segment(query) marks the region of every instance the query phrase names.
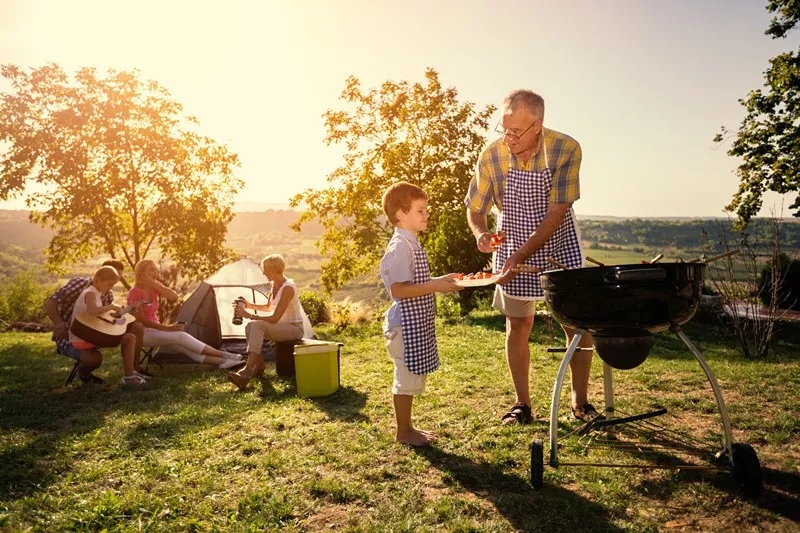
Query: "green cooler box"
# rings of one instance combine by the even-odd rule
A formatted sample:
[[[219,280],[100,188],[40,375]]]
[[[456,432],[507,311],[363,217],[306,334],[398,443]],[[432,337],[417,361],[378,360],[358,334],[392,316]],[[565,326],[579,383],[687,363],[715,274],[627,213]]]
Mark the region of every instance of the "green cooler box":
[[[343,343],[322,341],[306,341],[306,343],[294,347],[295,376],[298,395],[304,397],[322,397],[330,395],[338,390],[340,383],[340,349]]]

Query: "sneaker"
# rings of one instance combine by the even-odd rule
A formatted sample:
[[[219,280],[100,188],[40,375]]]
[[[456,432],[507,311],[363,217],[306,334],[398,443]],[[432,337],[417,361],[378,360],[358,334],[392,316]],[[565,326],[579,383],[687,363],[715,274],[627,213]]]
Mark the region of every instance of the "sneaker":
[[[222,369],[226,369],[241,365],[243,364],[243,361],[236,359],[232,359],[228,358],[223,361],[223,362],[219,364],[219,368]]]
[[[145,377],[135,373],[129,376],[123,376],[120,381],[120,384],[125,385],[143,385],[147,383],[147,381]]]
[[[222,357],[227,359],[239,361],[243,360],[243,356],[242,354],[224,351],[222,351]]]
[[[105,384],[105,380],[91,373],[87,376],[78,376],[80,380],[84,383],[98,384],[99,385]]]

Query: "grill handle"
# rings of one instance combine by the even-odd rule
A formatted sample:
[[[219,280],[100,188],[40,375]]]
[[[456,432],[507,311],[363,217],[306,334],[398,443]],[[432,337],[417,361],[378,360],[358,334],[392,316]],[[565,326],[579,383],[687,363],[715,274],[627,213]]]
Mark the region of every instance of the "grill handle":
[[[606,281],[615,281],[619,282],[626,281],[648,281],[663,280],[667,278],[667,273],[665,269],[660,268],[656,269],[635,269],[616,271],[608,273],[606,276]]]

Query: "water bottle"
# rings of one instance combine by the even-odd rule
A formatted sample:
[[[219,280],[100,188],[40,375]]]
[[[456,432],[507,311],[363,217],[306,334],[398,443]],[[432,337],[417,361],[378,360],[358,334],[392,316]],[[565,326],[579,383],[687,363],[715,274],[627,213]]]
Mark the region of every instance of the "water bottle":
[[[245,302],[244,298],[240,296],[234,302],[237,308],[244,309]],[[238,326],[243,323],[243,318],[240,316],[234,315],[232,321],[233,324]]]

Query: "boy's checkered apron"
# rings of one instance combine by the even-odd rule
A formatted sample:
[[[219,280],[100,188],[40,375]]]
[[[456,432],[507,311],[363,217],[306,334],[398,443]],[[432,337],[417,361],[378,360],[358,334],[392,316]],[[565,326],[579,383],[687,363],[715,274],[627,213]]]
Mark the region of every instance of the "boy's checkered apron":
[[[521,247],[542,221],[548,209],[552,182],[552,173],[549,168],[546,143],[544,144],[545,170],[541,172],[527,171],[510,168],[507,176],[502,215],[499,220],[498,229],[506,232],[506,238],[495,255],[495,270],[500,270],[510,255]],[[568,268],[577,268],[583,265],[582,252],[573,210],[570,208],[561,224],[551,238],[524,263],[544,270],[553,269],[546,260],[550,256]],[[512,281],[499,287],[508,295],[522,299],[540,299],[543,295],[538,274],[528,273],[519,273]]]
[[[431,373],[439,367],[439,360],[435,334],[435,323],[436,305],[434,293],[422,296],[399,300],[402,320],[402,331],[404,347],[404,362],[410,372],[419,375],[423,375]],[[420,248],[413,249],[414,259],[414,276],[412,282],[416,284],[424,284],[430,282],[431,278],[426,252]]]

